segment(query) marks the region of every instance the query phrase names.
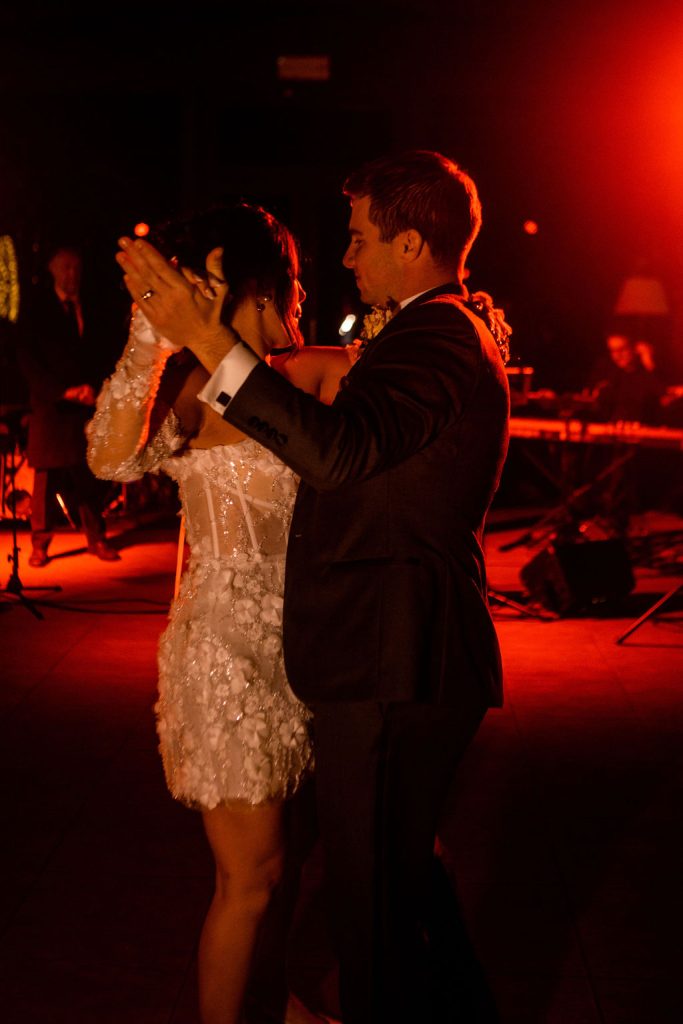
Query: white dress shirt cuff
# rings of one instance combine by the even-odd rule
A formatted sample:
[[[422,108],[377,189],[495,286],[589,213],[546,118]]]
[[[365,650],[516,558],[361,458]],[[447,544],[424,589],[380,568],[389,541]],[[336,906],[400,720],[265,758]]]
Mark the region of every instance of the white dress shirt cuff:
[[[198,393],[198,398],[206,403],[222,416],[234,395],[244,383],[254,368],[260,361],[251,349],[243,343],[237,343],[223,359],[208,381]]]

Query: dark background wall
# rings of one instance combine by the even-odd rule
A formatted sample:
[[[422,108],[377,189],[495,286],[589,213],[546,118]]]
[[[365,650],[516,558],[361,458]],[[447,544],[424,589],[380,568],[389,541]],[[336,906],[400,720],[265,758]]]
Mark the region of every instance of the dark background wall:
[[[281,4],[276,8],[208,2],[183,11],[158,3],[121,2],[113,13],[82,4],[32,4],[30,13],[4,6],[0,28],[2,119],[0,158],[0,233],[12,233],[18,244],[22,277],[30,280],[51,237],[67,235],[85,243],[90,277],[104,293],[122,295],[114,255],[117,237],[135,226],[231,194],[259,200],[281,215],[302,238],[309,301],[305,326],[312,341],[333,341],[343,310],[358,303],[348,274],[340,266],[348,210],[339,189],[346,173],[367,157],[412,146],[443,150],[472,173],[480,188],[486,224],[472,256],[470,284],[492,292],[514,326],[515,360],[536,367],[536,383],[561,389],[579,387],[599,346],[623,277],[646,264],[665,282],[675,314],[673,352],[678,358],[683,285],[683,18],[679,3],[493,3],[421,2]],[[329,82],[294,82],[278,79],[277,57],[286,54],[327,54],[332,68]],[[530,217],[539,223],[538,235],[526,235],[521,226]]]

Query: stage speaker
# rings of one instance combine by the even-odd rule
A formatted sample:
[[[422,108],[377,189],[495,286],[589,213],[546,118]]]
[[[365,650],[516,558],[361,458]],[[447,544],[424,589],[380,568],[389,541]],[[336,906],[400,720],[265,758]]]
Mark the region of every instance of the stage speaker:
[[[614,603],[628,596],[636,585],[626,545],[621,540],[611,539],[602,541],[567,543],[553,543],[535,555],[520,571],[520,578],[531,597],[547,608],[559,614],[579,612]]]

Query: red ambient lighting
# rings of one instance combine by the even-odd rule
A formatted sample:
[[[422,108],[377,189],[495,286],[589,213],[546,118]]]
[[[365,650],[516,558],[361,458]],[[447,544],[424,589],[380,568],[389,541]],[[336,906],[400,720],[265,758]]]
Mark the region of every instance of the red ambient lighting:
[[[526,234],[530,235],[534,235],[538,234],[539,229],[538,222],[529,219],[524,221],[523,225],[523,229]]]

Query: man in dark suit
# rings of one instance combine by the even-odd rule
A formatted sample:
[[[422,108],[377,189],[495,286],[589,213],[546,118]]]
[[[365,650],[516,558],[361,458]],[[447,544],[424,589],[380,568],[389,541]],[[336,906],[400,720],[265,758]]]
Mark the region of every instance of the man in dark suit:
[[[46,288],[35,288],[27,301],[27,312],[23,322],[19,361],[29,387],[31,410],[28,432],[27,457],[35,472],[31,508],[32,552],[28,563],[37,568],[48,563],[48,549],[58,515],[57,494],[68,509],[77,510],[90,552],[105,561],[118,560],[120,556],[105,538],[101,485],[87,467],[85,425],[92,416],[96,393],[102,379],[98,361],[101,344],[91,331],[91,320],[81,300],[82,257],[77,250],[69,246],[55,248],[47,264],[52,284]]]
[[[206,305],[203,324],[196,318],[201,299],[187,295],[151,249],[126,242],[128,280],[134,299],[151,299],[145,307],[160,333],[188,344],[213,376],[199,395],[238,428],[268,447],[301,476],[288,547],[284,613],[285,660],[292,690],[313,708],[318,810],[340,967],[340,998],[344,1024],[494,1021],[497,1015],[457,916],[457,906],[433,852],[439,816],[458,762],[489,707],[501,705],[501,665],[497,639],[487,603],[482,537],[486,513],[497,488],[507,448],[509,396],[501,353],[484,321],[471,310],[463,282],[466,257],[479,229],[482,211],[470,176],[440,154],[420,151],[374,162],[349,177],[344,189],[351,199],[350,244],[343,263],[354,272],[363,302],[395,310],[388,324],[368,345],[329,407],[295,388],[223,328]]]

